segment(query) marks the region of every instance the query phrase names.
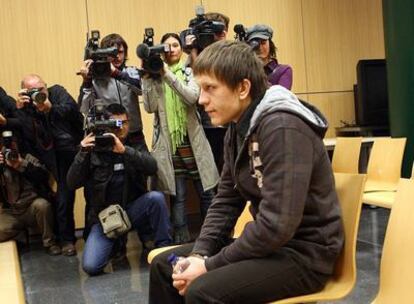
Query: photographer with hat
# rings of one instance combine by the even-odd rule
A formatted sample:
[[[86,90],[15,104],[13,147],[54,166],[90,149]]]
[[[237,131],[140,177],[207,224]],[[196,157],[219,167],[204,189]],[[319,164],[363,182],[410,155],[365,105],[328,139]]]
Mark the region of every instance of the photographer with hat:
[[[279,63],[276,57],[276,47],[272,40],[273,34],[272,28],[266,25],[262,24],[257,24],[247,29],[246,34],[247,35],[246,40],[250,45],[255,40],[257,44],[256,52],[263,63],[265,72],[271,85],[280,85],[290,90],[292,86],[292,68],[288,65],[279,64]]]

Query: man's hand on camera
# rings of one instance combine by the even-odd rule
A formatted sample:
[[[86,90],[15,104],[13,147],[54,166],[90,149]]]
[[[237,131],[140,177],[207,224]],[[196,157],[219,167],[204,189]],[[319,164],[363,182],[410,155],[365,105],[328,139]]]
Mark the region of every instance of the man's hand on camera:
[[[92,150],[95,145],[95,136],[93,133],[89,133],[80,143],[80,144],[82,151],[88,151]]]
[[[114,139],[114,143],[112,151],[115,153],[122,154],[125,152],[125,147],[121,141],[115,134],[111,133],[104,133],[104,135],[109,135],[113,137]]]
[[[89,73],[91,65],[92,65],[93,61],[92,59],[88,59],[86,60],[85,60],[78,74],[82,76],[84,80],[87,79],[91,78],[90,77]]]
[[[16,100],[16,105],[17,109],[22,109],[23,107],[31,102],[30,99],[30,97],[26,95],[28,90],[26,89],[21,89],[18,94],[18,96]]]

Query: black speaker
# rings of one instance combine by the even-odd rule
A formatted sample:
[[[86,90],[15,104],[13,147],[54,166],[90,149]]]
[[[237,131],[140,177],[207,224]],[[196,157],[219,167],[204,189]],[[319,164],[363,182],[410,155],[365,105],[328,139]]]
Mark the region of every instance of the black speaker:
[[[355,97],[355,112],[356,122],[358,126],[362,126],[389,127],[388,93],[387,88],[387,82],[386,63],[385,59],[374,59],[372,60],[360,60],[357,65],[357,85]]]

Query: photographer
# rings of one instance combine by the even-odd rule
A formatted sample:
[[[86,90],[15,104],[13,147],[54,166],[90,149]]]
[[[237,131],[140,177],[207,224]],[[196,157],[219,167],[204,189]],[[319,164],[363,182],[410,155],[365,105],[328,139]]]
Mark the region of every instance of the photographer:
[[[246,41],[250,44],[255,40],[257,45],[256,52],[263,63],[265,72],[271,85],[280,85],[290,90],[292,86],[292,68],[288,65],[279,64],[278,60],[276,58],[276,47],[272,40],[273,34],[273,30],[269,26],[262,24],[257,24],[247,29],[246,34]]]
[[[57,181],[56,208],[56,219],[59,239],[62,244],[62,254],[68,256],[76,255],[76,249],[74,245],[76,241],[73,207],[74,209],[75,192],[68,189],[66,182],[66,174],[76,154],[78,145],[83,136],[83,118],[78,109],[75,101],[62,86],[56,85],[49,88],[39,75],[29,74],[23,78],[17,101],[17,114],[21,123],[20,131],[22,135],[23,150],[37,157],[53,174]]]
[[[227,128],[224,126],[213,126],[209,117],[202,106],[198,106],[198,112],[200,116],[202,125],[213,153],[215,163],[219,173],[221,173],[223,162],[223,144],[224,138]],[[194,20],[199,20],[193,27],[197,26],[202,27],[198,30],[203,34],[205,32],[209,33],[213,31],[213,35],[210,40],[210,44],[222,40],[226,40],[230,20],[229,17],[223,14],[215,12],[210,12],[200,16],[201,12],[197,14],[197,18],[189,22],[194,24]],[[190,48],[191,50],[187,60],[186,65],[192,67],[193,63],[199,54],[202,52],[203,48],[198,48],[194,47],[194,42],[197,37],[193,35],[188,35],[186,38],[186,43],[185,47],[186,49]],[[215,22],[214,26],[210,23],[202,23],[205,21]]]
[[[178,35],[174,33],[167,33],[162,37],[161,42],[170,45],[170,51],[163,56],[166,63],[160,72],[161,77],[156,79],[145,77],[142,79],[144,104],[145,110],[149,113],[156,113],[155,117],[152,153],[158,164],[158,189],[172,195],[172,221],[174,228],[174,242],[180,244],[190,241],[190,237],[187,224],[185,207],[187,178],[193,181],[200,200],[200,210],[203,221],[213,196],[211,189],[218,183],[218,174],[216,169],[213,165],[214,159],[210,148],[196,113],[196,105],[199,95],[199,88],[194,80],[191,68],[185,68],[181,59],[182,55],[182,46]]]
[[[99,274],[109,262],[113,248],[116,242],[116,238],[111,238],[104,234],[102,224],[99,220],[98,214],[111,205],[117,203],[126,211],[132,226],[140,235],[142,241],[143,236],[153,235],[155,248],[171,244],[171,238],[169,232],[170,226],[165,198],[161,192],[146,192],[146,177],[155,174],[157,169],[157,164],[154,158],[150,155],[143,139],[137,140],[128,136],[129,126],[128,116],[124,107],[118,104],[111,104],[106,109],[110,120],[115,120],[123,126],[110,132],[102,135],[113,138],[113,142],[108,151],[103,151],[96,140],[96,136],[92,133],[88,134],[81,142],[81,148],[69,170],[67,180],[71,190],[84,186],[87,205],[86,228],[90,231],[85,244],[82,265],[84,271],[91,275]]]
[[[115,103],[123,105],[126,109],[130,118],[130,133],[138,137],[143,137],[141,115],[138,101],[138,97],[141,87],[138,71],[135,67],[126,66],[126,61],[128,57],[128,46],[125,40],[118,34],[113,33],[103,38],[100,46],[101,48],[116,47],[118,51],[116,57],[108,57],[107,59],[110,63],[111,72],[109,77],[96,78],[92,77],[91,67],[93,63],[93,59],[87,59],[81,68],[79,73],[83,78],[83,83],[80,90],[80,95],[78,99],[79,106],[82,113],[87,114],[90,108],[93,107],[96,99],[101,99],[105,101],[105,105],[109,105]]]
[[[0,242],[6,241],[15,237],[22,231],[29,227],[39,227],[42,235],[43,244],[49,255],[57,255],[61,253],[60,247],[56,245],[53,229],[53,214],[51,205],[48,200],[51,191],[48,185],[48,172],[44,166],[34,156],[27,154],[23,157],[16,151],[8,151],[3,147],[0,156],[0,171],[1,187],[0,198],[1,202],[0,215]],[[7,132],[12,133],[6,130],[3,135]]]

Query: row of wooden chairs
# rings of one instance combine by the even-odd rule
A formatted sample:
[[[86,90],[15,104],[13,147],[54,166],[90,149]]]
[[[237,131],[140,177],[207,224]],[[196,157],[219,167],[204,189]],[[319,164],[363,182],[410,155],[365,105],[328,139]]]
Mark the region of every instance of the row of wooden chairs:
[[[406,138],[377,138],[374,142],[370,153],[367,170],[367,179],[364,191],[363,202],[372,205],[387,208],[391,208],[395,199],[395,194],[400,177],[402,164],[406,142]],[[336,143],[332,159],[332,167],[334,172],[339,173],[358,173],[359,162],[362,137],[337,137]]]

